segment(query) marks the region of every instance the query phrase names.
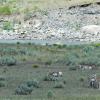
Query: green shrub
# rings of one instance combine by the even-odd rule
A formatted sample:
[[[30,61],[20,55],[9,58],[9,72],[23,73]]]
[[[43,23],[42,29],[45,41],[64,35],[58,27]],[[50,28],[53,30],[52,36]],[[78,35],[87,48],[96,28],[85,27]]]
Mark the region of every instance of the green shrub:
[[[0,4],[6,3],[8,0],[0,0]]]
[[[28,45],[31,45],[33,43],[29,42]]]
[[[20,95],[26,95],[31,94],[33,90],[33,86],[27,86],[27,84],[23,84],[25,83],[21,84],[16,88],[15,93],[15,94]]]
[[[85,80],[84,76],[83,78],[82,76],[79,80],[80,82],[84,82]]]
[[[47,98],[53,98],[54,96],[54,94],[50,89],[47,94]]]
[[[99,66],[100,65],[99,60],[99,58],[94,56],[90,56],[86,57],[82,59],[81,58],[80,64],[83,65],[94,65]]]
[[[20,54],[25,55],[27,54],[27,50],[25,49],[21,49],[19,52]]]
[[[18,45],[21,43],[19,42],[15,43]]]
[[[5,65],[9,66],[16,65],[16,59],[13,57],[4,57],[6,56],[0,58],[0,65],[3,65],[1,66]]]
[[[93,46],[87,46],[83,48],[83,52],[88,53],[88,54],[93,53],[91,52],[95,49],[94,48]]]
[[[39,81],[35,79],[33,81],[29,81],[25,84],[28,84],[26,85],[30,87],[31,86],[36,87],[34,88],[39,88],[40,86]]]
[[[23,48],[25,49],[20,49],[19,52],[19,54],[24,55],[31,55],[31,52],[27,49],[29,48]]]
[[[5,87],[6,85],[6,81],[5,77],[1,76],[0,77],[0,87]]]
[[[63,82],[56,82],[54,88],[64,88],[65,86]]]
[[[67,83],[66,80],[63,80],[63,83],[66,84]]]
[[[3,27],[4,30],[12,30],[13,26],[12,26],[11,22],[7,21],[8,22],[4,22]]]
[[[32,80],[34,81],[28,81],[19,85],[16,89],[15,92],[15,94],[20,95],[26,95],[31,94],[34,88],[39,88],[39,82],[36,80]]]
[[[6,80],[5,77],[1,76],[0,77],[0,81],[5,81]]]
[[[0,14],[6,15],[10,15],[12,12],[11,13],[11,8],[8,6],[1,6],[0,9]]]
[[[78,61],[79,59],[75,54],[71,53],[69,54],[68,54],[66,58],[67,58],[66,61],[66,65],[72,65],[77,66],[78,65]]]
[[[18,54],[18,50],[17,52],[16,48],[0,48],[0,52],[3,54],[8,55],[14,55]]]
[[[40,10],[40,11],[42,15],[46,15],[47,16],[48,15],[48,11],[44,10]]]
[[[27,61],[27,59],[26,58],[22,58],[22,61]]]
[[[95,47],[100,47],[100,43],[95,43],[97,44],[94,44]]]
[[[38,65],[33,65],[32,67],[34,68],[38,68],[40,66]]]
[[[77,67],[75,66],[70,66],[69,69],[70,71],[77,70]]]
[[[45,65],[51,65],[52,63],[52,61],[47,61],[46,60]]]
[[[59,44],[53,44],[53,46],[59,49],[65,48],[66,46],[67,45]]]
[[[5,87],[6,85],[5,81],[0,81],[0,87]]]

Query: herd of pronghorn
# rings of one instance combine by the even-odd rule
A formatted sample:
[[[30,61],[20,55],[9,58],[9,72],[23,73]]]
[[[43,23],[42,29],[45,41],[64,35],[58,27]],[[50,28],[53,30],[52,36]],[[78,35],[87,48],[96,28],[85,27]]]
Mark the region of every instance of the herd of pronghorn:
[[[88,77],[88,87],[91,88],[96,89],[100,89],[100,80],[99,76],[98,78],[96,74],[92,74],[92,75]],[[54,72],[49,72],[48,76],[49,75],[55,77],[62,77],[63,76],[63,72],[60,71],[56,72],[58,71]]]

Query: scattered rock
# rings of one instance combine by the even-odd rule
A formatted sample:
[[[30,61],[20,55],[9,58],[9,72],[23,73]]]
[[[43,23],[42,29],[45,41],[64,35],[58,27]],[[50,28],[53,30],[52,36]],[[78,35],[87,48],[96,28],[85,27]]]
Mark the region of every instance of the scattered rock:
[[[46,39],[56,40],[61,40],[61,39],[65,40],[88,41],[93,41],[100,40],[100,33],[99,35],[100,29],[100,9],[99,5],[93,5],[90,3],[88,4],[86,4],[74,6],[69,7],[69,9],[65,7],[64,8],[54,9],[50,9],[46,12],[49,12],[45,15],[40,12],[32,13],[33,14],[29,15],[28,14],[29,18],[27,16],[27,20],[21,21],[22,18],[19,18],[19,16],[15,19],[20,19],[21,22],[19,23],[15,23],[14,18],[14,16],[1,18],[0,23],[0,39],[40,39],[44,40]],[[3,30],[2,28],[3,26],[2,22],[7,21],[7,20],[14,24],[12,30]],[[16,18],[16,15],[15,16]]]

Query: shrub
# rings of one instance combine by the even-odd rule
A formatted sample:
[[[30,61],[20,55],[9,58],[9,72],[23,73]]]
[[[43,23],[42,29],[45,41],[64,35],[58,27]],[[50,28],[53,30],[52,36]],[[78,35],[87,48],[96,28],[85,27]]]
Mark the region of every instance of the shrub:
[[[99,64],[99,58],[94,56],[89,56],[87,57],[86,57],[80,61],[80,64],[83,65],[94,65],[99,66],[100,62]]]
[[[39,88],[40,87],[39,82],[38,80],[34,79],[33,81],[29,81],[25,84],[27,84],[27,86],[32,86],[36,88]]]
[[[6,85],[5,81],[0,81],[0,87],[5,87]]]
[[[26,58],[22,58],[22,61],[27,61],[27,59]]]
[[[31,45],[33,43],[29,42],[28,45]]]
[[[77,67],[75,66],[70,66],[69,69],[70,71],[75,70],[77,70]]]
[[[11,22],[7,21],[8,22],[4,22],[3,27],[4,30],[12,30],[13,26],[12,26]]]
[[[1,76],[0,77],[0,87],[5,87],[6,85],[6,81],[5,77]]]
[[[38,68],[40,66],[38,65],[33,65],[32,67],[34,68]]]
[[[66,80],[63,80],[63,83],[66,84],[67,83]]]
[[[33,86],[27,86],[27,84],[26,84],[22,83],[24,84],[19,85],[15,91],[15,94],[20,95],[26,95],[31,94],[33,90]]]
[[[0,4],[2,4],[7,1],[5,0],[0,0]]]
[[[46,15],[47,16],[48,15],[48,11],[41,11],[42,15]]]
[[[0,14],[6,15],[10,15],[11,13],[11,8],[8,6],[1,6],[0,9]]]
[[[36,80],[32,80],[34,81],[28,81],[19,85],[16,89],[15,92],[15,94],[22,95],[26,95],[31,94],[34,88],[39,88],[39,82]]]
[[[75,55],[71,54],[69,54],[67,55],[66,64],[69,65],[73,65],[77,66],[78,64],[78,60],[79,60],[77,56],[74,54]]]
[[[15,43],[18,45],[21,43],[19,42]]]
[[[0,81],[5,81],[5,77],[0,76]]]
[[[15,55],[19,53],[17,52],[16,48],[2,48],[1,47],[0,52],[2,52],[2,54],[4,54],[7,55],[5,54],[10,55]]]
[[[53,44],[53,46],[59,49],[65,48],[67,46],[61,43],[57,43],[59,44]]]
[[[85,78],[83,77],[82,76],[79,80],[80,82],[84,82]]]
[[[27,50],[26,49],[22,49],[18,52],[20,52],[20,54],[25,55],[27,54]]]
[[[56,82],[54,88],[64,88],[65,87],[63,82]]]
[[[4,57],[0,58],[0,65],[3,65],[1,66],[5,65],[9,66],[16,65],[16,59],[13,57]]]
[[[95,43],[97,44],[94,44],[95,47],[100,47],[100,43]]]
[[[47,94],[47,98],[53,98],[54,96],[54,94],[50,89]]]
[[[83,51],[86,52],[86,53],[94,50],[94,47],[92,46],[87,46],[83,48]]]
[[[52,61],[47,61],[46,60],[45,65],[51,65],[52,63]]]

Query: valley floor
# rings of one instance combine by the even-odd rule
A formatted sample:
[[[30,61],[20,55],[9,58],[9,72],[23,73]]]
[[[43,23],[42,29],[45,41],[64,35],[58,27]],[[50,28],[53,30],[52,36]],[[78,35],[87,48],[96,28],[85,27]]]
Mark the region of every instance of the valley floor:
[[[18,43],[16,44],[0,44],[0,100],[7,100],[5,99],[14,100],[18,100],[16,99],[23,100],[45,100],[49,99],[60,100],[67,100],[65,99],[71,100],[75,100],[79,99],[80,100],[99,100],[100,96],[99,97],[100,90],[98,89],[90,88],[89,85],[88,79],[92,74],[96,74],[99,79],[100,75],[100,67],[99,69],[100,63],[100,53],[99,55],[100,49],[100,44],[74,45],[69,46],[65,45],[56,45],[58,44],[42,46],[29,43],[23,44]],[[33,80],[37,80],[39,87],[34,87],[34,88],[31,94],[27,95],[15,95],[16,90],[21,84],[25,84],[30,81],[35,81]],[[63,73],[63,77],[58,77],[58,80],[52,81],[51,79],[49,80],[44,80],[49,73],[52,72],[59,72],[59,71]],[[78,65],[87,66],[87,68],[85,69],[81,69]],[[89,70],[88,67],[92,67]],[[23,88],[19,88],[22,89],[23,91]],[[3,81],[3,86],[2,84]],[[60,83],[60,88],[59,86]]]

